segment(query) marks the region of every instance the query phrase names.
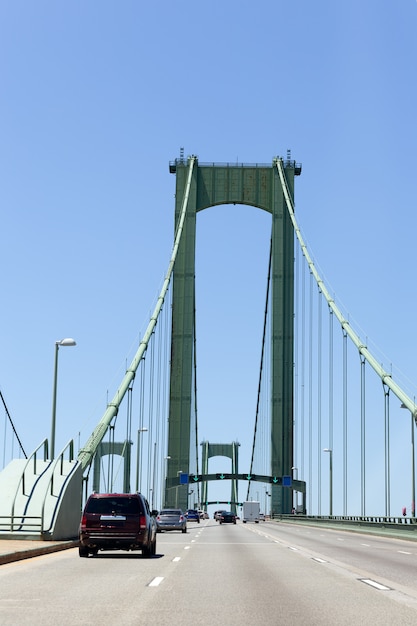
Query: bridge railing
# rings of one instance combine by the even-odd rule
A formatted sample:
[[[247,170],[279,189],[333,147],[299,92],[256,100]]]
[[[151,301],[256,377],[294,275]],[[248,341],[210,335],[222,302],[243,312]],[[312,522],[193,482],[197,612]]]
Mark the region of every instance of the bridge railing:
[[[296,514],[273,514],[270,519],[298,523],[324,525],[338,527],[346,527],[350,526],[358,530],[365,528],[405,531],[412,531],[417,532],[417,518],[404,516],[388,516],[390,517],[381,516],[312,516]]]
[[[40,535],[42,531],[42,525],[43,527],[41,516],[15,514],[17,515],[0,515],[0,526],[1,532],[12,533],[25,529],[31,535],[35,533]]]

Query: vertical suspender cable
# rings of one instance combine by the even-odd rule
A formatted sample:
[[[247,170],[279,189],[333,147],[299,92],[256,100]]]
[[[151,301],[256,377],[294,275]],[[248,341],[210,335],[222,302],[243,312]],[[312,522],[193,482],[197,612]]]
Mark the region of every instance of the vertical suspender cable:
[[[333,344],[334,340],[333,317],[333,310],[329,307],[329,375],[329,443],[328,447],[333,451],[333,431],[334,391],[333,385],[334,379],[334,361]]]
[[[322,418],[321,395],[322,371],[322,298],[320,297],[321,291],[319,287],[318,312],[318,352],[317,375],[317,404],[318,450],[318,514],[321,515],[321,469],[322,447]]]
[[[310,271],[310,296],[309,303],[310,307],[309,316],[309,388],[309,511],[312,512],[313,468],[313,405],[312,401],[313,397],[313,385],[312,381],[313,365],[313,276]]]
[[[168,412],[167,407],[168,407],[169,383],[169,364],[168,366],[170,349],[170,326],[169,324],[170,318],[167,312],[171,310],[171,300],[172,288],[167,293],[169,301],[168,304],[165,308],[164,322],[165,326],[165,339],[164,346],[165,350],[164,363],[165,363],[163,381],[164,396],[163,411],[163,415],[167,416]],[[162,423],[162,439],[164,443],[163,452],[161,456],[161,475],[165,481],[166,477],[167,461],[166,463],[167,447],[167,426],[168,420],[164,419]],[[162,505],[162,493],[161,495],[161,507]]]
[[[198,453],[198,422],[197,399],[197,366],[196,343],[196,312],[195,289],[194,291],[193,318],[193,331],[194,353],[194,413],[195,435],[194,441],[195,447],[195,453],[196,473],[199,474]],[[197,501],[200,502],[200,484],[198,481],[197,486]]]
[[[384,408],[385,406],[384,414],[385,436],[385,516],[388,517],[390,516],[390,430],[389,407],[389,394],[390,390],[385,383],[383,383],[384,395]]]
[[[298,332],[295,332],[294,341],[294,386],[295,390],[294,397],[294,439],[295,443],[294,448],[294,466],[299,467],[297,466],[298,460],[298,443],[299,421],[298,401],[299,399],[299,373],[298,375],[299,365],[298,353],[299,349],[299,337]],[[298,313],[299,315],[299,289],[300,285],[299,272],[299,258],[298,245],[295,250],[295,275],[296,279],[295,296],[294,306],[295,312],[294,318],[299,326]]]
[[[149,431],[147,451],[147,496],[149,500],[150,489],[152,488],[152,469],[153,465],[152,460],[154,436],[154,388],[153,383],[155,379],[155,340],[150,343],[149,385],[149,396],[148,417]],[[152,334],[154,338],[154,332]]]
[[[306,339],[305,323],[306,315],[306,299],[305,292],[306,288],[305,281],[305,264],[302,265],[302,327],[301,338],[302,342],[301,353],[301,443],[301,460],[299,476],[304,476],[304,467],[306,466],[305,449],[305,373],[306,361],[305,357],[306,349],[305,345]]]
[[[361,370],[361,516],[365,517],[366,497],[365,498],[366,490],[365,472],[366,468],[365,460],[366,446],[366,427],[365,421],[366,415],[365,392],[366,388],[365,384],[366,364],[364,357],[360,354]]]
[[[347,465],[347,450],[348,446],[347,433],[347,333],[343,328],[343,515],[347,516],[347,480],[348,476]]]

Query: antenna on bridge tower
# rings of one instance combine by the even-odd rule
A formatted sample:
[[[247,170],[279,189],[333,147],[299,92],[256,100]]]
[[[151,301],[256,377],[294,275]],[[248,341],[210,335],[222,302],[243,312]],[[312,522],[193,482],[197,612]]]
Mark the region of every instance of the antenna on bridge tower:
[[[180,149],[180,162],[184,162],[184,149],[182,146]]]
[[[287,149],[287,165],[290,165],[291,159],[291,150],[289,149]]]

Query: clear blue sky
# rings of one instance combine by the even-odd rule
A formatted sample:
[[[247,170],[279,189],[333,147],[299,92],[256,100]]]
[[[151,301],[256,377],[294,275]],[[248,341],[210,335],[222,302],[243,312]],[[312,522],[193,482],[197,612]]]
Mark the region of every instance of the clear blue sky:
[[[167,266],[172,246],[175,178],[168,172],[168,162],[178,156],[181,147],[203,161],[266,163],[289,150],[304,169],[296,184],[297,215],[307,243],[329,287],[385,357],[413,382],[417,381],[415,272],[417,132],[416,118],[417,6],[416,0],[352,2],[213,1],[209,3],[85,0],[72,2],[4,0],[0,4],[0,143],[1,269],[0,386],[25,447],[31,451],[50,431],[54,344],[57,339],[74,336],[78,347],[61,350],[57,442],[89,435],[121,379],[127,355],[145,328]],[[247,207],[222,207],[202,213],[198,231],[199,361],[205,380],[200,401],[200,439],[246,442],[241,457],[248,460],[257,381],[270,223],[263,213]],[[232,380],[243,359],[256,365],[242,373],[240,405],[230,402],[230,384],[221,386],[221,379]],[[218,331],[219,357],[210,362],[211,331]],[[236,356],[221,375],[222,354]],[[239,333],[234,343],[226,344],[232,328]]]

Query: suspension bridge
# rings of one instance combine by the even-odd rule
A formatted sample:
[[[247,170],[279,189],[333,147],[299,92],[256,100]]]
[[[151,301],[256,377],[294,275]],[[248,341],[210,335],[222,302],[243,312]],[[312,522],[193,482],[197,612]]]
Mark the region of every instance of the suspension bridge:
[[[289,152],[267,164],[201,163],[195,155],[185,158],[182,150],[180,156],[168,166],[176,181],[173,248],[163,283],[145,332],[117,390],[89,437],[76,448],[72,439],[55,455],[55,433],[41,441],[37,449],[26,454],[2,395],[5,416],[3,466],[0,476],[0,533],[22,537],[67,538],[76,534],[83,499],[92,491],[143,491],[152,507],[207,508],[210,504],[225,503],[234,511],[243,500],[261,500],[265,512],[275,515],[297,512],[321,515],[324,509],[330,515],[343,514],[391,516],[392,467],[400,460],[392,458],[390,443],[392,412],[401,407],[410,414],[411,434],[404,446],[410,449],[408,471],[402,471],[401,480],[407,483],[409,514],[415,518],[415,464],[414,441],[417,411],[414,397],[375,356],[344,314],[320,276],[297,224],[294,199],[296,178],[303,170]],[[200,211],[227,204],[252,206],[272,216],[257,394],[254,400],[252,441],[224,441],[220,431],[216,441],[199,440],[196,290],[196,225]],[[381,494],[379,509],[370,510],[369,493]],[[243,444],[251,451],[243,468],[238,453]],[[224,464],[222,471],[210,471],[212,461],[219,456]],[[71,339],[56,341],[56,366],[59,348]],[[226,482],[231,496],[223,497]],[[9,450],[20,451],[10,458]],[[323,469],[322,457],[329,461]]]

